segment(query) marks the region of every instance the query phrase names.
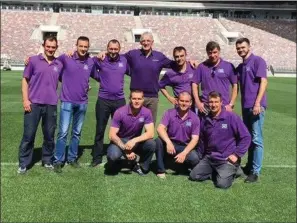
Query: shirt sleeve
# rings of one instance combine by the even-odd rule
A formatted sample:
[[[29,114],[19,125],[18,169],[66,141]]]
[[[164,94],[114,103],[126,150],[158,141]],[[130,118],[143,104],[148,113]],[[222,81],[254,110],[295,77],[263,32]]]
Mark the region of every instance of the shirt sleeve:
[[[159,82],[159,87],[162,89],[166,87],[166,86],[170,84],[170,80],[168,74],[167,73],[167,71]]]
[[[167,57],[163,54],[162,55],[161,61],[162,65],[162,68],[174,68],[175,64],[175,62]]]
[[[100,76],[98,70],[97,72],[97,67],[95,62],[92,68],[91,75],[90,76],[97,81],[100,82]]]
[[[30,80],[32,76],[33,72],[33,68],[34,68],[32,61],[32,58],[29,58],[29,62],[25,68],[23,73],[23,77]]]
[[[202,79],[202,69],[200,65],[199,65],[197,69],[195,70],[194,75],[192,82],[197,84],[201,83]]]
[[[265,59],[259,58],[255,63],[255,76],[261,78],[267,78],[267,66],[265,61],[263,60]]]
[[[248,130],[243,122],[240,118],[239,116],[235,115],[231,123],[232,123],[234,132],[237,140],[235,154],[239,157],[243,157],[244,155],[247,151],[250,145],[251,141],[251,136]]]
[[[121,114],[119,110],[117,110],[114,114],[111,125],[111,127],[120,128],[121,124]]]
[[[66,55],[64,54],[62,54],[58,57],[57,58],[61,63],[62,61],[63,67],[65,63],[65,59]]]
[[[149,109],[149,111],[145,117],[144,124],[148,124],[153,123],[153,119],[151,111]]]
[[[170,120],[168,119],[170,119],[169,114],[169,113],[167,110],[163,115],[161,120],[160,123],[161,124],[167,127],[168,127],[169,123]]]
[[[233,84],[237,84],[238,82],[238,78],[236,73],[235,68],[233,64],[230,64],[229,79],[230,83]]]
[[[192,135],[196,135],[199,136],[200,132],[200,121],[198,117],[196,115],[194,120],[193,118],[192,129]]]

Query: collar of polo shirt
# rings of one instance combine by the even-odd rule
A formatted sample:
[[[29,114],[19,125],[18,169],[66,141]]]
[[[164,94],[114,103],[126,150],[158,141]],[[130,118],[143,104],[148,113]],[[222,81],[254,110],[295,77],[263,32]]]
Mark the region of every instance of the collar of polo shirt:
[[[252,52],[249,57],[244,61],[243,62],[244,66],[245,65],[254,57],[254,55]]]

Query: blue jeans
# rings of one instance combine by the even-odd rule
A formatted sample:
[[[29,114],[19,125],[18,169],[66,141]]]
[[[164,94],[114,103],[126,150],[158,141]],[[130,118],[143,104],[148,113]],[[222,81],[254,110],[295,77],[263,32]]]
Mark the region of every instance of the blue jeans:
[[[150,139],[143,142],[136,144],[132,151],[138,155],[140,155],[140,159],[139,162],[144,172],[148,172],[153,155],[155,151],[156,145],[154,139]],[[107,149],[107,159],[110,167],[112,167],[116,161],[120,159],[121,157],[125,155],[124,151],[120,149],[116,144],[111,143]],[[126,143],[129,139],[124,138],[120,140],[124,143]]]
[[[19,167],[25,168],[31,165],[32,160],[33,156],[34,144],[36,132],[41,118],[42,120],[43,143],[42,148],[42,162],[49,165],[52,161],[54,150],[54,135],[56,127],[57,113],[57,106],[53,105],[31,104],[31,112],[24,112],[24,130],[22,140],[19,147]]]
[[[252,141],[250,147],[248,151],[248,156],[247,169],[252,173],[259,175],[262,167],[263,155],[264,146],[263,143],[263,128],[265,113],[265,108],[261,107],[262,112],[258,115],[253,115],[253,109],[251,108],[244,108],[242,112],[243,120],[243,121],[248,129],[252,137]]]
[[[63,163],[65,160],[65,153],[67,141],[67,137],[69,128],[71,121],[72,117],[72,132],[68,151],[67,158],[67,162],[72,162],[77,159],[78,149],[82,128],[87,108],[87,104],[76,104],[68,102],[61,102],[60,116],[59,125],[59,131],[57,137],[57,141],[56,145],[55,156],[54,154],[55,159],[54,163]]]
[[[169,156],[172,158],[176,155],[171,155],[166,152],[166,144],[162,139],[158,137],[155,141],[156,141],[156,151],[157,167],[157,172],[160,173],[165,173],[166,171],[165,167],[164,162],[165,155]],[[189,164],[191,168],[194,168],[199,162],[201,158],[200,154],[194,149],[188,153],[186,157],[184,162],[185,164]],[[185,149],[186,145],[180,145],[174,142],[173,143],[174,147],[176,151],[176,154],[178,154],[182,152]]]

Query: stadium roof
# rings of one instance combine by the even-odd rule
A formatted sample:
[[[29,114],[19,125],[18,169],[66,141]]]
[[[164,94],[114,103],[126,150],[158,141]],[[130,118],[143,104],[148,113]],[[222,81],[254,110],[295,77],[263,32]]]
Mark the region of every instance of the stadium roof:
[[[190,2],[168,1],[76,1],[42,0],[27,0],[19,1],[1,1],[4,2],[13,2],[36,3],[56,3],[60,4],[93,5],[103,5],[126,6],[144,7],[165,8],[170,8],[187,9],[191,8],[192,9],[226,9],[257,10],[287,10],[294,11],[297,9],[292,7],[292,5],[284,5],[286,4],[279,5],[279,3],[268,2],[265,5],[261,4],[262,5],[253,4],[253,2],[242,4],[241,5],[242,1],[224,2],[219,3],[207,2]]]

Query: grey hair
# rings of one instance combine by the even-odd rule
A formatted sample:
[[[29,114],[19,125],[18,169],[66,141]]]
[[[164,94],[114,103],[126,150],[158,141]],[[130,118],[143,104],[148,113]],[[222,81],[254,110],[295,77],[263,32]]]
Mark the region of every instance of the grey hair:
[[[140,41],[144,40],[143,39],[143,36],[150,36],[152,40],[154,40],[153,35],[151,32],[147,31],[145,31],[145,32],[141,34]]]
[[[181,96],[185,95],[189,96],[191,101],[192,101],[192,97],[190,93],[186,91],[181,92],[178,96],[179,99],[180,97]]]

